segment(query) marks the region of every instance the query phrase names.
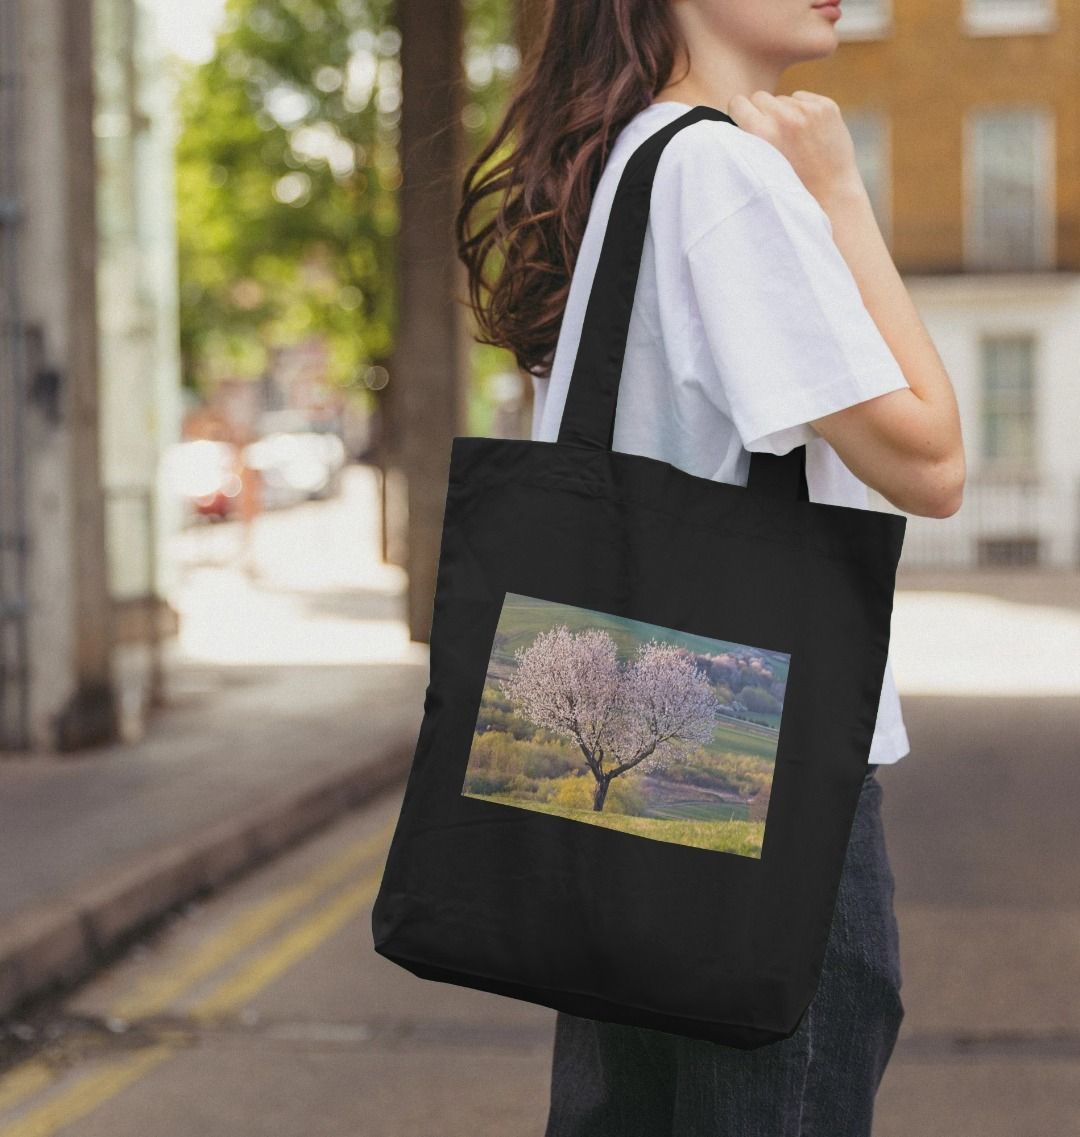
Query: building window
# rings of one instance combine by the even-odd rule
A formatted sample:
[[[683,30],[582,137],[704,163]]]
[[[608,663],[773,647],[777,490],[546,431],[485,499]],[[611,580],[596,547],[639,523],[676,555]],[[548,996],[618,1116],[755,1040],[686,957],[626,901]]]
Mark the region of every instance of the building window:
[[[844,116],[854,143],[858,168],[869,195],[878,224],[887,242],[891,239],[891,169],[888,121],[884,113],[874,110],[845,110]]]
[[[982,464],[991,470],[1030,474],[1035,466],[1035,434],[1034,405],[1036,357],[1036,343],[1033,334],[984,336],[981,346],[982,410]]]
[[[1011,108],[972,111],[967,122],[966,160],[967,178],[966,195],[967,213],[965,257],[969,267],[980,269],[1038,269],[1052,266],[1054,258],[1054,156],[1052,112],[1044,108]]]
[[[840,18],[836,25],[838,34],[841,39],[853,40],[882,38],[890,31],[892,10],[891,0],[842,0]]]
[[[1045,33],[1055,30],[1056,24],[1054,0],[964,0],[963,28],[970,35],[1005,35]]]

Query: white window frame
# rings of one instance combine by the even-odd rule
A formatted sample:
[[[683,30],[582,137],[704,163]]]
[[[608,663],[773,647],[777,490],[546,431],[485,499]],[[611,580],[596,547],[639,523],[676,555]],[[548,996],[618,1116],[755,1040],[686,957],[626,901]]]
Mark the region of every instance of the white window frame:
[[[964,0],[961,27],[965,34],[973,36],[1002,36],[1028,34],[1050,34],[1058,29],[1056,0]]]
[[[1006,330],[984,330],[978,340],[979,444],[979,472],[995,479],[1001,477],[1012,479],[1033,477],[1037,472],[1039,449],[1039,427],[1038,412],[1040,377],[1041,339],[1034,329],[1010,329]],[[1030,455],[1017,457],[1005,456],[991,456],[988,452],[988,437],[986,430],[988,386],[987,381],[987,365],[989,345],[992,341],[1025,341],[1031,343],[1031,370],[1028,388],[1029,410],[1027,417],[1030,423]]]
[[[965,202],[963,234],[963,250],[965,265],[969,271],[986,271],[1045,270],[1053,267],[1056,260],[1056,191],[1055,116],[1053,108],[1044,104],[1010,104],[1006,105],[984,105],[971,108],[964,117],[964,176]],[[1036,176],[1042,178],[1041,197],[1037,198],[1037,246],[1033,262],[1020,265],[995,264],[980,244],[983,199],[977,151],[978,141],[977,119],[995,114],[1021,113],[1031,115],[1036,125],[1035,150]]]
[[[852,127],[859,118],[873,122],[879,130],[881,175],[880,193],[875,203],[875,215],[886,243],[891,247],[893,219],[892,126],[890,117],[885,110],[875,106],[845,108],[843,114],[853,135]]]
[[[847,0],[847,5],[841,0],[841,16],[836,25],[838,36],[843,41],[873,40],[885,38],[892,32],[892,0]],[[856,3],[869,5],[861,9],[856,7]]]

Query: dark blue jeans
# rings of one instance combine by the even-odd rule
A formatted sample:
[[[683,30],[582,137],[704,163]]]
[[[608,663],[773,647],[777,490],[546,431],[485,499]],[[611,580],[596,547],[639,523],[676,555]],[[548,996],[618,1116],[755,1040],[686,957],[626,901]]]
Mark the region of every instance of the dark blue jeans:
[[[557,1013],[552,1071],[550,1108],[545,1137],[870,1137],[875,1096],[896,1040],[904,1009],[900,995],[899,938],[893,907],[894,881],[887,854],[881,812],[882,787],[873,764],[868,766],[847,851],[818,989],[797,1032],[788,1039],[748,1051],[660,1032]]]

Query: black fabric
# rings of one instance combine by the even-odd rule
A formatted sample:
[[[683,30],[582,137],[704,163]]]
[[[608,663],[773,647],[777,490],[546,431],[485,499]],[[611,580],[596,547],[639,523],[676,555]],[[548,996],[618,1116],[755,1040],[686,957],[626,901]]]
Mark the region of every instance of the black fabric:
[[[747,487],[696,477],[668,463],[611,449],[616,399],[656,163],[675,131],[705,117],[735,126],[720,110],[697,106],[652,136],[629,158],[615,195],[557,443],[459,436],[453,439],[430,642],[430,674],[417,746],[371,919],[375,951],[421,977],[494,992],[599,1020],[641,1026],[748,1049],[793,1035],[816,990],[853,817],[867,767],[887,656],[895,575],[907,522],[903,515],[808,501],[803,446],[781,456],[753,453]],[[508,592],[791,655],[761,857],[684,845],[464,795],[462,791],[502,605]]]

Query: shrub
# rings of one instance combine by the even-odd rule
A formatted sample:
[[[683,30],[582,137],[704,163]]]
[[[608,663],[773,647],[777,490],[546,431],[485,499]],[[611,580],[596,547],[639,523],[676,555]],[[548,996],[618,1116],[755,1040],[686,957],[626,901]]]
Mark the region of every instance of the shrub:
[[[534,799],[539,788],[539,784],[535,779],[531,779],[519,773],[513,775],[507,783],[505,792],[514,797]]]
[[[578,775],[558,779],[548,799],[551,803],[564,808],[592,810],[596,785],[592,776]],[[643,816],[646,811],[646,798],[637,782],[623,777],[617,777],[610,783],[605,801],[604,812],[635,816]]]
[[[498,730],[489,730],[474,735],[469,761],[470,770],[496,771],[507,774],[514,772],[520,767],[514,748],[514,741],[510,735]]]
[[[753,712],[779,714],[781,709],[781,702],[766,690],[760,687],[748,685],[740,693],[739,697],[746,707]]]
[[[595,784],[592,778],[579,775],[571,775],[558,780],[557,784],[548,800],[559,807],[571,809],[591,809]]]
[[[632,776],[622,776],[615,778],[609,786],[605,802],[604,811],[631,816],[641,816],[645,814],[647,806],[646,798],[639,784]]]
[[[487,795],[504,792],[511,780],[509,776],[504,775],[470,772],[467,776],[462,791],[471,794]]]

